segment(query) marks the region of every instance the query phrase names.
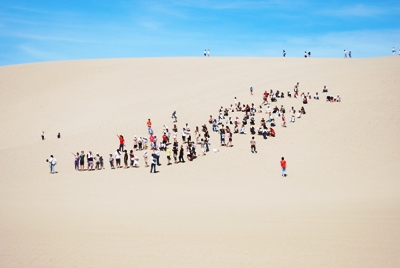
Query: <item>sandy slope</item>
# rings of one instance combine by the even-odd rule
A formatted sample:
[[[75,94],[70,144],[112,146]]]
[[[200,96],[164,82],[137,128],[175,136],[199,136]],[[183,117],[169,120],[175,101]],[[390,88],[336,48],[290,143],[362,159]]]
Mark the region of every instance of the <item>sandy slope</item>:
[[[0,218],[0,267],[400,267],[400,223],[399,128],[399,57],[372,59],[187,58],[121,59],[45,63],[0,67],[0,139]],[[326,84],[332,94],[341,93],[343,103],[312,102],[306,106],[307,115],[285,129],[276,127],[277,137],[264,141],[257,137],[259,154],[250,154],[249,136],[234,136],[234,148],[220,148],[220,153],[211,153],[192,162],[167,167],[164,153],[159,173],[155,175],[146,170],[140,153],[141,168],[124,170],[106,170],[93,172],[74,172],[72,152],[94,150],[105,156],[114,152],[118,145],[116,134],[124,134],[131,149],[133,135],[146,135],[146,119],[152,118],[156,133],[160,134],[163,124],[171,125],[170,114],[176,108],[180,127],[187,122],[192,127],[206,123],[209,115],[215,115],[219,105],[228,106],[236,95],[239,101],[260,104],[263,90],[291,90],[296,82],[300,82],[300,90],[314,93]],[[52,153],[58,160],[58,175],[50,175],[45,160]],[[282,155],[288,159],[288,178],[280,177],[279,159]],[[276,104],[300,108],[299,100],[285,98]],[[217,135],[212,135],[212,148],[218,148]],[[46,132],[46,141],[39,140],[42,129]],[[255,96],[249,96],[249,86],[254,86]],[[62,133],[62,139],[56,140],[57,131]]]

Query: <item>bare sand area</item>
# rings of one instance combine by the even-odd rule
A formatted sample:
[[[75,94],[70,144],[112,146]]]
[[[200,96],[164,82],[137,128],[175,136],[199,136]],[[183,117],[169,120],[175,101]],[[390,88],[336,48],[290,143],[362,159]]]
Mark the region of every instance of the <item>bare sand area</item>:
[[[0,67],[0,267],[400,267],[400,115],[400,57],[362,59],[212,58],[160,58],[92,60],[42,63]],[[158,174],[150,174],[140,153],[140,168],[110,170],[107,160],[108,153],[114,153],[118,146],[117,134],[124,135],[129,150],[133,145],[133,135],[147,135],[146,120],[151,117],[156,135],[161,133],[163,124],[171,125],[171,112],[177,110],[179,129],[187,122],[192,128],[207,123],[209,115],[216,116],[220,106],[228,107],[236,96],[240,102],[261,104],[263,90],[292,90],[296,82],[300,82],[300,92],[320,92],[322,99],[305,105],[307,114],[286,128],[276,126],[277,137],[264,140],[257,135],[258,154],[250,154],[250,135],[233,135],[233,148],[220,147],[216,133],[211,134],[211,149],[218,148],[218,153],[210,152],[189,163],[166,166],[166,157],[163,151]],[[105,157],[105,170],[91,172],[74,170],[74,157],[70,154],[80,150],[98,152]],[[331,95],[341,94],[342,103],[327,103],[321,89],[326,84]],[[300,109],[301,99],[278,99],[276,105]],[[51,176],[46,160],[52,153],[57,159],[57,174]],[[288,177],[282,178],[279,162],[283,155],[288,161]],[[256,114],[256,124],[266,115]],[[249,86],[254,87],[254,96],[249,95]],[[41,131],[45,131],[46,141],[40,139]],[[55,138],[60,131],[62,139]]]

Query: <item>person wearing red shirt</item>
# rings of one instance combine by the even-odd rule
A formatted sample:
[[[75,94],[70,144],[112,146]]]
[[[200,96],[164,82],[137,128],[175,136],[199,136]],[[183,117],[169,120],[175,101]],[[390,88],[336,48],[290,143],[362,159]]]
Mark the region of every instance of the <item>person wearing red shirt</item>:
[[[286,173],[286,167],[287,165],[285,159],[284,161],[284,157],[282,157],[280,163],[282,170],[282,176],[286,177],[287,176]]]
[[[119,142],[120,144],[119,149],[120,151],[124,151],[124,142],[125,144],[124,139],[125,138],[121,135],[118,135],[117,133],[117,137],[119,138]]]
[[[273,128],[270,128],[270,135],[271,137],[275,137],[276,133],[275,135],[275,132]]]

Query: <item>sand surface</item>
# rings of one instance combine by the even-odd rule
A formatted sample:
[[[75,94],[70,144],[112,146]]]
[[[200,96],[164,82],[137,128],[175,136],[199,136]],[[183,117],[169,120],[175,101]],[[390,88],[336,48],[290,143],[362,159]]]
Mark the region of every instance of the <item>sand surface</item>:
[[[400,56],[369,59],[211,58],[166,58],[93,60],[43,63],[0,67],[0,267],[400,267],[400,131],[400,75]],[[233,148],[219,147],[217,134],[211,133],[211,149],[218,148],[220,153],[209,153],[189,163],[166,166],[166,156],[162,152],[159,174],[151,174],[144,166],[141,152],[139,169],[110,170],[106,157],[118,148],[117,134],[124,134],[129,150],[133,145],[133,135],[146,135],[146,120],[151,117],[156,134],[161,134],[163,123],[171,127],[171,112],[177,110],[179,127],[188,122],[192,129],[206,123],[210,114],[216,117],[219,106],[229,106],[236,96],[240,102],[261,104],[263,90],[292,90],[296,82],[300,82],[300,91],[315,93],[327,85],[330,93],[342,95],[342,103],[326,103],[324,98],[305,105],[307,114],[286,128],[276,127],[277,137],[264,140],[257,135],[258,154],[250,154],[249,135],[233,135]],[[80,150],[98,152],[106,158],[106,170],[92,172],[75,172],[72,153]],[[278,99],[277,105],[299,109],[302,105],[300,99]],[[46,159],[53,153],[58,161],[56,175],[50,175]],[[279,161],[283,155],[288,161],[288,178],[281,177]],[[40,134],[43,129],[47,140],[41,141]],[[254,87],[254,96],[249,95],[249,86]],[[266,115],[256,114],[256,122]],[[62,139],[55,137],[60,131]]]

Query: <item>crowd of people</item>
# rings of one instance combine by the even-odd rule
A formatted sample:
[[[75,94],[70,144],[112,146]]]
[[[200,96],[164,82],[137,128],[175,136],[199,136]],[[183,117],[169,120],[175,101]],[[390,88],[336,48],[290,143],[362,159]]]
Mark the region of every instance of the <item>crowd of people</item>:
[[[257,106],[253,103],[242,103],[235,96],[231,105],[227,107],[220,106],[217,116],[210,115],[208,122],[213,132],[219,135],[219,145],[228,148],[233,147],[233,134],[245,135],[249,133],[252,135],[250,142],[251,152],[257,154],[255,136],[260,136],[265,140],[276,135],[275,127],[277,126],[276,120],[280,119],[282,128],[288,127],[286,115],[288,113],[289,123],[294,123],[307,113],[304,107],[312,98],[310,93],[299,93],[299,82],[294,86],[293,91],[289,90],[286,95],[278,90],[263,91],[261,103]],[[211,137],[207,124],[195,127],[193,131],[187,122],[179,129],[176,110],[171,115],[173,127],[170,129],[165,123],[159,139],[155,134],[151,119],[147,119],[147,137],[134,135],[132,140],[133,148],[127,149],[125,137],[121,134],[117,134],[119,146],[114,153],[110,153],[108,160],[110,169],[129,168],[140,168],[140,153],[143,157],[144,167],[150,167],[150,172],[157,173],[157,166],[161,166],[160,160],[161,152],[165,152],[168,165],[189,162],[195,160],[198,156],[205,155],[210,151]],[[91,171],[105,169],[104,157],[98,153],[80,151],[82,152],[73,153],[75,170],[80,171],[86,170]],[[302,100],[303,106],[296,109],[292,106],[287,113],[285,106],[272,104],[285,97],[290,98],[298,98]],[[53,156],[47,161],[50,163],[51,173],[55,173],[54,168],[56,161]],[[340,96],[334,97],[327,95],[327,102],[340,102]],[[313,99],[318,101],[320,96],[317,91]],[[325,85],[321,93],[329,93]],[[254,87],[250,87],[250,94],[253,95]],[[259,123],[255,123],[258,116],[260,116]]]

